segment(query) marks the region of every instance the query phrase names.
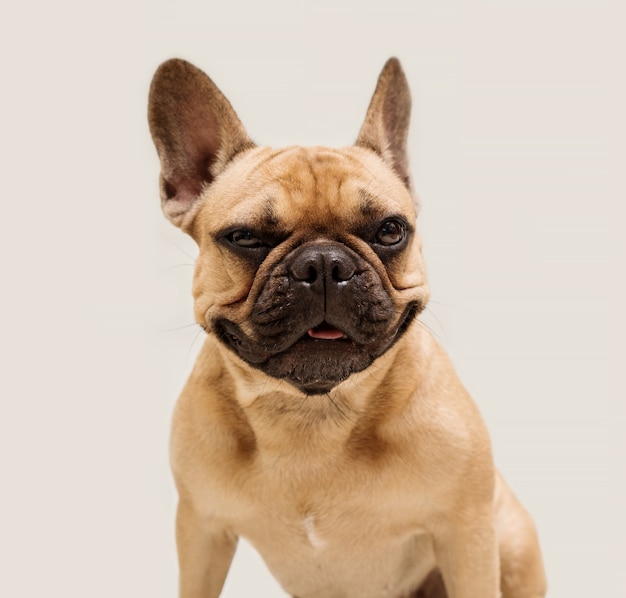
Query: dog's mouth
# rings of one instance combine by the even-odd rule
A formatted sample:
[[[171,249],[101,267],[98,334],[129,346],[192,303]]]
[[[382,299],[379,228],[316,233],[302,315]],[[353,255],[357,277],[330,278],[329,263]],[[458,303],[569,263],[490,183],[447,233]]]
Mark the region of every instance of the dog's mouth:
[[[219,339],[229,348],[250,365],[275,378],[286,380],[306,394],[325,394],[352,374],[366,369],[401,337],[419,312],[419,302],[413,302],[406,307],[394,326],[390,322],[380,323],[379,333],[373,338],[364,339],[358,330],[342,330],[326,320],[291,333],[272,335],[266,329],[265,334],[253,338],[246,334],[237,324],[225,319],[218,320],[213,327]]]
[[[294,350],[302,346],[307,346],[309,351],[313,354],[318,350],[328,350],[331,344],[346,345],[359,345],[344,332],[325,320],[301,333],[283,334],[279,336],[269,335],[262,336],[259,340],[252,340],[239,326],[228,320],[223,319],[216,322],[214,328],[220,340],[239,355],[243,359],[255,367],[260,367],[269,360],[285,352]]]
[[[347,335],[339,329],[333,326],[324,320],[321,324],[312,328],[308,329],[307,334],[311,339],[328,340],[333,341],[347,339]]]

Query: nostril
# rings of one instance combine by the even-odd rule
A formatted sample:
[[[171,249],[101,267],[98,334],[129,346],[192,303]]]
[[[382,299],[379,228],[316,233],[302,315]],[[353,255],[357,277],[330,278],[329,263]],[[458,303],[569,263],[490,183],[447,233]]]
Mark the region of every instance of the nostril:
[[[350,280],[354,276],[355,272],[355,268],[353,264],[349,264],[342,262],[334,262],[331,273],[332,279],[336,282],[344,282]]]
[[[309,285],[313,285],[320,277],[320,267],[316,262],[320,260],[315,256],[305,256],[307,259],[298,260],[289,266],[289,272],[293,279],[299,282]]]

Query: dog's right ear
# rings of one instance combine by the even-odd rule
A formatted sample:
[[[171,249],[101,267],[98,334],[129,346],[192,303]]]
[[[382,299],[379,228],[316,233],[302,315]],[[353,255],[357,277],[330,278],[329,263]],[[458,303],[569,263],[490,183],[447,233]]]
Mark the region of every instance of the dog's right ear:
[[[172,59],[162,64],[155,73],[150,90],[148,118],[151,132],[161,163],[160,187],[162,207],[165,214],[174,224],[184,229],[188,228],[193,212],[192,208],[204,190],[225,168],[236,155],[254,146],[229,102],[206,74],[184,60]]]

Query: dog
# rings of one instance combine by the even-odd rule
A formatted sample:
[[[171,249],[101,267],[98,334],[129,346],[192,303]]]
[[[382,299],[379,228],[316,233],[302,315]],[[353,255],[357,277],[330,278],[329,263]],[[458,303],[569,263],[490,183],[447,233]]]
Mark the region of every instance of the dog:
[[[228,101],[207,75],[184,60],[171,59],[158,68],[150,88],[149,124],[161,165],[160,188],[162,209],[169,220],[191,236],[200,247],[193,280],[194,318],[206,332],[205,342],[174,410],[171,441],[171,463],[179,497],[176,532],[180,572],[179,598],[213,598],[221,591],[240,536],[250,541],[286,592],[296,598],[540,598],[546,594],[546,581],[535,525],[494,468],[489,437],[478,410],[461,384],[446,354],[417,318],[427,304],[429,292],[416,224],[417,206],[406,153],[411,103],[409,88],[399,61],[392,57],[383,68],[355,145],[341,149],[297,146],[275,149],[254,144]]]

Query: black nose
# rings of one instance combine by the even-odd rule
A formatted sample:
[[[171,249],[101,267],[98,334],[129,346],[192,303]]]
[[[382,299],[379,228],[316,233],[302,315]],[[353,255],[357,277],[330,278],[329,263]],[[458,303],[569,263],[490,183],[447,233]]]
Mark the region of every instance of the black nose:
[[[349,281],[355,275],[357,268],[355,259],[350,255],[351,251],[338,245],[325,245],[316,244],[303,247],[294,254],[287,267],[290,277],[295,281],[312,288],[317,287],[323,289],[325,285],[331,285]]]

